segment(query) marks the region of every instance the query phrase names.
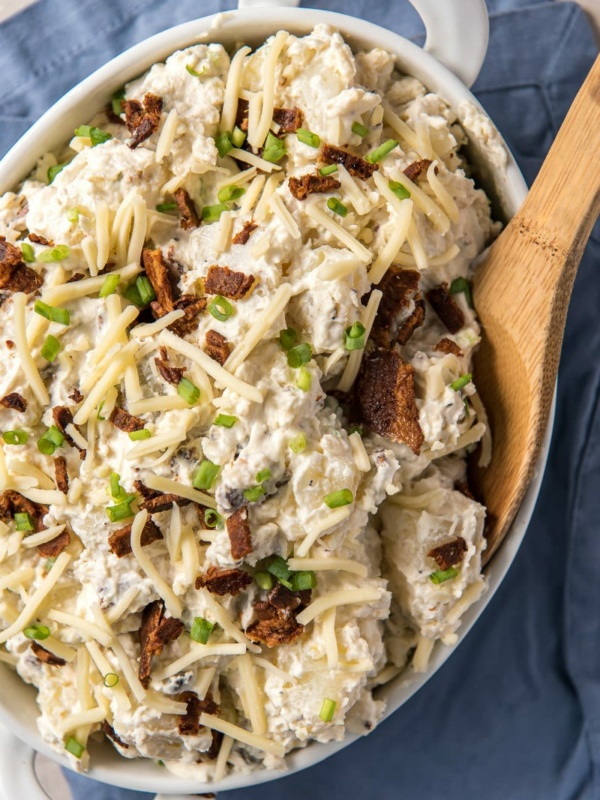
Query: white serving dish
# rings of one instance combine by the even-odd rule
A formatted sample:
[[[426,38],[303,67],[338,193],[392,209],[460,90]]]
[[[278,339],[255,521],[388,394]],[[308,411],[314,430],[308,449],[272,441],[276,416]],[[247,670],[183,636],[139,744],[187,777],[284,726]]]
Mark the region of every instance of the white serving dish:
[[[108,63],[69,92],[26,133],[0,163],[0,193],[11,189],[29,173],[42,153],[62,146],[70,137],[74,128],[106,104],[113,91],[174,51],[200,41],[216,41],[231,47],[240,40],[256,46],[280,28],[301,35],[318,23],[327,23],[340,30],[353,47],[381,47],[395,54],[402,70],[417,77],[430,89],[442,95],[456,110],[466,102],[484,112],[468,89],[477,76],[487,47],[488,23],[484,0],[411,0],[425,22],[427,37],[424,49],[383,28],[346,15],[311,9],[296,9],[297,0],[240,0],[240,9],[186,23],[149,38]],[[350,736],[343,741],[322,745],[314,743],[287,756],[288,773],[264,771],[229,776],[217,787],[176,777],[145,759],[131,760],[121,758],[110,745],[92,745],[90,777],[119,787],[173,795],[239,788],[260,783],[312,766],[358,739]],[[47,798],[34,777],[30,747],[68,767],[68,761],[50,749],[42,739],[35,724],[38,713],[34,691],[13,672],[0,663],[0,721],[26,745],[13,740],[10,747],[0,747],[0,796],[7,795],[1,800],[41,800]],[[536,473],[506,540],[486,570],[490,589],[464,616],[456,648],[483,611],[503,579],[520,546],[535,505],[547,457],[552,426],[550,422],[537,466]],[[488,191],[496,202],[496,212],[506,219],[515,214],[527,192],[525,181],[509,152],[506,168],[499,170],[481,149],[470,154]],[[379,697],[387,701],[387,716],[395,711],[429,680],[455,649],[437,645],[427,671],[408,680],[406,674],[378,689]]]

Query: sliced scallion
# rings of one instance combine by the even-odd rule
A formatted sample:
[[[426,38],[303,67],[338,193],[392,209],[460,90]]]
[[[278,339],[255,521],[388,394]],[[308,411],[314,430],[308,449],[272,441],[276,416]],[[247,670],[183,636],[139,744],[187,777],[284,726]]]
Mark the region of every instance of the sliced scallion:
[[[287,154],[287,150],[281,140],[269,132],[267,137],[262,155],[263,159],[271,163],[276,163],[282,159]]]
[[[357,321],[345,330],[345,348],[347,351],[351,351],[364,349],[365,345],[365,327],[361,322]]]
[[[36,259],[34,250],[31,244],[24,241],[21,245],[23,260],[27,263],[34,263]]]
[[[205,67],[202,67],[202,70],[199,72],[194,69],[190,64],[186,64],[186,70],[189,74],[193,76],[193,77],[200,78],[202,77],[205,71]]]
[[[80,213],[79,209],[77,207],[70,209],[67,213],[67,218],[69,222],[74,223],[75,223],[79,221]]]
[[[347,216],[348,212],[348,207],[336,198],[330,197],[327,201],[327,207],[332,211],[338,215],[343,217]]]
[[[297,137],[300,142],[311,147],[316,148],[320,146],[321,141],[320,137],[316,134],[308,130],[303,128],[299,128],[296,132]]]
[[[152,285],[149,279],[146,275],[141,275],[136,280],[136,286],[143,304],[146,305],[150,304],[156,298],[156,294]]]
[[[309,391],[312,381],[312,374],[305,366],[301,366],[299,370],[298,377],[296,381],[296,387],[305,392]]]
[[[31,531],[35,529],[34,523],[31,515],[27,512],[16,512],[14,515],[14,520],[16,524],[16,531]]]
[[[203,207],[201,214],[201,217],[203,221],[209,224],[219,221],[220,217],[223,212],[228,210],[226,205],[222,204],[211,205]]]
[[[106,277],[99,292],[99,297],[103,298],[115,293],[115,292],[120,281],[120,276],[115,274],[111,274],[106,276]]]
[[[132,283],[122,292],[123,296],[138,308],[140,309],[144,308],[144,302],[143,302],[139,291],[137,287],[136,283]]]
[[[432,583],[438,585],[447,581],[453,579],[459,575],[458,571],[455,567],[451,567],[446,570],[438,570],[434,572],[429,576]]]
[[[204,513],[204,523],[208,529],[220,529],[224,527],[223,519],[219,513],[213,509],[206,509]]]
[[[70,248],[66,245],[57,245],[57,246],[42,252],[38,255],[37,260],[42,263],[60,262],[68,258],[70,254]]]
[[[65,743],[65,750],[72,754],[75,758],[80,759],[83,754],[85,750],[84,745],[79,742],[73,737],[69,737]]]
[[[66,164],[57,164],[49,167],[47,173],[48,183],[51,184],[59,173],[63,170]]]
[[[245,194],[246,190],[245,188],[231,184],[221,188],[218,193],[218,199],[220,203],[225,203],[232,202],[239,199]]]
[[[44,454],[49,455],[53,454],[55,450],[63,444],[65,438],[61,431],[57,427],[53,425],[47,431],[38,441],[38,449]]]
[[[107,516],[111,522],[117,522],[132,518],[135,514],[131,507],[132,499],[128,499],[132,496],[127,496],[127,499],[113,506],[109,506],[106,508]]]
[[[461,390],[472,381],[472,373],[466,373],[458,378],[449,385],[451,389],[456,392]]]
[[[34,624],[24,629],[23,634],[29,639],[34,640],[38,640],[42,641],[50,637],[51,633],[50,629],[47,626],[39,624]]]
[[[192,484],[194,488],[205,491],[210,490],[214,483],[220,470],[220,466],[215,464],[205,458],[200,464],[195,471],[192,478]]]
[[[202,644],[206,644],[214,628],[214,624],[202,617],[195,617],[192,624],[190,634],[191,639]]]
[[[217,294],[208,305],[208,312],[216,319],[223,322],[229,319],[229,318],[233,313],[233,308],[227,299]]]
[[[321,709],[319,715],[321,719],[325,722],[331,722],[333,718],[335,711],[337,703],[333,700],[329,698],[324,698],[322,704]]]
[[[390,180],[388,184],[389,189],[401,200],[410,198],[411,194],[409,190],[405,188],[402,184],[396,181]]]
[[[219,426],[227,428],[232,428],[238,421],[238,417],[231,415],[222,414],[218,414],[214,419],[213,424]]]
[[[128,434],[131,441],[138,441],[147,439],[152,437],[151,431],[145,428],[141,429],[136,431],[132,431]]]
[[[323,498],[323,502],[331,509],[342,507],[350,504],[353,502],[354,498],[352,491],[347,488],[330,493]]]
[[[316,575],[314,571],[300,571],[292,573],[292,578],[291,582],[293,591],[301,591],[315,588],[317,584]]]
[[[378,163],[390,153],[394,149],[400,144],[397,140],[389,139],[377,148],[366,155],[366,160],[370,163]]]
[[[124,488],[120,484],[120,475],[114,472],[112,472],[109,479],[110,487],[110,493],[112,498],[115,502],[119,502],[124,500],[127,494]]]
[[[122,102],[125,97],[125,88],[123,87],[115,92],[112,96],[111,101],[111,105],[113,113],[117,116],[120,116],[123,112]]]
[[[233,147],[233,146],[228,133],[223,131],[222,133],[218,134],[215,141],[220,157],[223,158],[226,156]]]
[[[466,301],[470,309],[474,307],[473,303],[471,285],[467,279],[463,277],[458,277],[452,281],[450,288],[451,293],[454,294],[464,293]]]
[[[259,587],[264,590],[269,591],[273,586],[273,576],[268,572],[264,570],[259,570],[254,573],[254,578]]]
[[[104,686],[109,687],[107,688],[112,688],[118,685],[120,680],[118,675],[114,673],[110,672],[105,675],[103,680]]]
[[[187,378],[183,377],[177,385],[177,393],[190,405],[195,405],[198,401],[200,397],[200,389]]]
[[[319,169],[320,175],[325,177],[335,173],[338,171],[338,164],[330,164]]]
[[[246,140],[246,133],[242,129],[237,126],[235,126],[233,131],[231,135],[231,140],[233,144],[236,148],[241,148]]]
[[[281,583],[291,590],[292,586],[291,581],[292,573],[288,566],[287,561],[280,556],[274,555],[267,560],[265,567],[266,571],[272,575]]]
[[[51,321],[64,325],[70,325],[70,313],[68,310],[55,307],[49,305],[40,300],[36,300],[34,307],[34,312]]]
[[[177,203],[173,202],[164,202],[166,203],[156,204],[156,211],[163,213],[169,213],[177,210]]]
[[[352,124],[351,131],[362,138],[368,135],[369,131],[368,128],[361,123],[357,121]]]
[[[21,429],[12,430],[6,431],[2,434],[4,442],[9,445],[22,445],[27,443],[29,438],[28,433]]]
[[[290,449],[296,454],[302,454],[306,448],[307,444],[306,434],[302,432],[297,435],[290,440],[289,445]]]
[[[293,328],[289,328],[289,327],[284,330],[280,331],[279,338],[281,346],[283,350],[288,351],[294,346],[297,340],[298,336],[297,332]]]
[[[243,494],[245,499],[250,503],[257,502],[261,499],[266,492],[265,488],[261,485],[257,485],[244,490]]]
[[[266,481],[270,480],[272,476],[271,470],[268,467],[259,471],[256,476],[256,480],[258,484],[264,483]]]
[[[298,368],[310,361],[312,357],[312,349],[310,345],[306,343],[304,343],[291,348],[287,352],[287,361],[289,366],[293,368]]]

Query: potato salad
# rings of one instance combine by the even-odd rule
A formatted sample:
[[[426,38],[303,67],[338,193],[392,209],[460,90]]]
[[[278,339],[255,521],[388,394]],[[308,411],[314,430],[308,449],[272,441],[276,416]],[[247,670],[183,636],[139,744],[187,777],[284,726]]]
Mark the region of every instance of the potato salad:
[[[480,337],[469,284],[473,260],[497,233],[487,197],[468,175],[465,132],[446,101],[397,69],[393,56],[381,49],[354,53],[338,32],[321,24],[303,38],[281,30],[253,52],[247,45],[231,53],[219,44],[197,44],[177,52],[116,92],[93,120],[83,119],[63,151],[45,154],[22,185],[0,197],[0,661],[37,689],[40,731],[47,743],[85,771],[94,740],[105,739],[124,757],[154,759],[179,775],[217,781],[228,772],[285,767],[286,752],[372,730],[385,711],[376,688],[401,673],[425,671],[433,647],[454,644],[462,614],[486,589],[481,570],[485,508],[471,495],[466,478],[466,455],[478,445],[483,465],[492,454],[486,416],[471,375],[471,357]]]

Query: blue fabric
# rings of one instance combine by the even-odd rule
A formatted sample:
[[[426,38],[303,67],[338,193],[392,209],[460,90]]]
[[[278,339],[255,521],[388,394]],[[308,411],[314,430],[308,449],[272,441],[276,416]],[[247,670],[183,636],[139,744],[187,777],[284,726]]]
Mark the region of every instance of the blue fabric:
[[[600,362],[594,356],[600,345],[600,229],[597,225],[577,276],[567,327],[559,377],[557,416],[549,462],[537,508],[526,539],[502,587],[462,646],[417,695],[364,740],[313,769],[254,789],[230,792],[230,800],[293,800],[346,798],[479,800],[590,800],[600,797],[600,582],[597,577],[600,549],[596,520],[600,519]],[[64,91],[118,52],[164,27],[233,6],[232,2],[144,0],[45,0],[0,27],[0,110],[0,149],[2,153]],[[474,91],[504,134],[528,181],[532,181],[598,49],[583,13],[575,4],[506,0],[487,0],[492,13],[490,49]],[[419,40],[423,31],[413,10],[392,0],[374,3],[367,0],[321,0],[316,6],[355,14]],[[150,800],[150,795],[117,790],[68,774],[76,800]],[[580,154],[600,169],[598,153]]]

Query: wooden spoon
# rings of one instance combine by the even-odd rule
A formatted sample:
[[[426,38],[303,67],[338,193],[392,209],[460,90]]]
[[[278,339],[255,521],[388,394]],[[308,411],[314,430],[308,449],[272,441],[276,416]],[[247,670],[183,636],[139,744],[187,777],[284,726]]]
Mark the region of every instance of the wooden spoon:
[[[474,301],[483,329],[482,342],[475,359],[476,384],[490,418],[494,447],[492,463],[486,470],[474,468],[471,477],[475,487],[488,509],[488,544],[484,560],[489,561],[507,533],[533,475],[546,429],[554,391],[569,299],[578,266],[594,223],[600,212],[600,55],[578,94],[522,207],[490,249],[474,280]]]

